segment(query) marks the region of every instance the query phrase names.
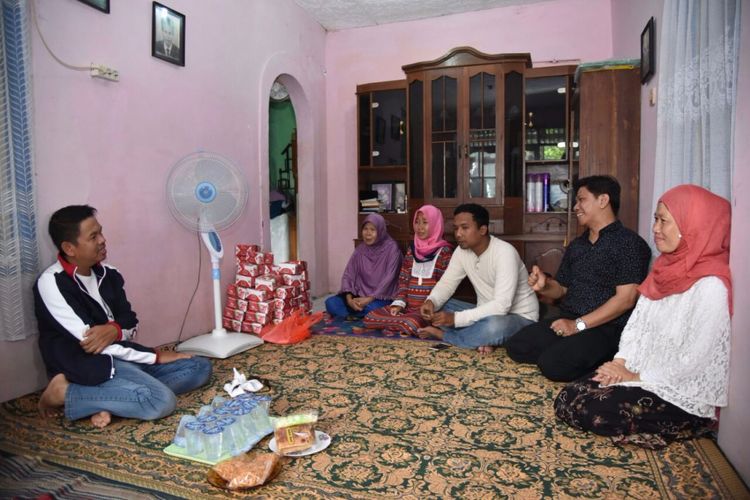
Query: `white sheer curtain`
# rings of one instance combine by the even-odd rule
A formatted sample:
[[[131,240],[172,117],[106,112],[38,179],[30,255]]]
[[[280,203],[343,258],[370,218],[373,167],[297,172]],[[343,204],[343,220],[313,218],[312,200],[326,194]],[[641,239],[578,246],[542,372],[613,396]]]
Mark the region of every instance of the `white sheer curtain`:
[[[659,92],[653,207],[664,191],[678,184],[691,183],[700,185],[730,200],[732,181],[732,159],[740,26],[740,0],[665,0],[663,14],[655,28],[662,31],[656,64]]]
[[[29,46],[27,4],[25,0],[0,0],[0,220],[0,341],[21,340],[37,332],[34,318],[32,288],[39,270],[36,230],[31,134],[31,81],[29,73]]]

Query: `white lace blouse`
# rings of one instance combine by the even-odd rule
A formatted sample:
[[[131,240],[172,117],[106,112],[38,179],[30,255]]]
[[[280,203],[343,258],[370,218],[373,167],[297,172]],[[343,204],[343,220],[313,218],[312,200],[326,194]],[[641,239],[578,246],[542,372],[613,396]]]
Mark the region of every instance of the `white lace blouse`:
[[[707,277],[699,280],[687,291],[658,300],[650,300],[642,295],[622,333],[618,352],[614,357],[625,359],[627,369],[640,375],[640,381],[622,383],[617,385],[638,386],[655,394],[689,413],[702,417],[715,418],[715,406],[727,406],[730,336],[730,321],[727,298],[727,290],[722,281],[715,277]]]

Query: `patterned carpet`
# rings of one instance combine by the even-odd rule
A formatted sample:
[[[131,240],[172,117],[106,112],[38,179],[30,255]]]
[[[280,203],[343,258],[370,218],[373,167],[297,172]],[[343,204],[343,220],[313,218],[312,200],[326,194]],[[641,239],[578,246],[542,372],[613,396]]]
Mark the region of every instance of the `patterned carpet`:
[[[340,318],[332,318],[326,313],[322,320],[312,326],[310,331],[314,334],[342,336],[352,336],[366,338],[400,339],[407,338],[414,340],[422,340],[415,337],[403,337],[399,334],[392,332],[375,329],[366,329],[362,319],[354,320],[347,320]],[[434,340],[426,340],[429,342],[434,342]]]
[[[216,361],[210,388],[180,397],[178,413],[153,424],[117,419],[106,430],[60,420],[40,421],[36,413],[37,394],[4,403],[0,409],[0,450],[38,458],[155,492],[187,498],[202,498],[228,495],[206,483],[206,466],[166,456],[162,450],[170,441],[182,413],[195,413],[201,405],[209,403],[231,376],[232,366],[269,381],[274,399],[272,411],[277,414],[316,408],[322,416],[318,428],[332,435],[332,445],[322,453],[289,461],[276,480],[253,493],[275,498],[446,498],[450,497],[473,498],[717,498],[748,497],[748,492],[711,440],[677,443],[659,452],[614,446],[607,439],[579,433],[556,421],[550,403],[561,386],[543,379],[534,368],[516,365],[501,350],[487,356],[456,349],[434,352],[423,342],[405,339],[398,342],[348,336],[316,335],[301,344],[286,346],[266,344],[228,360]],[[267,447],[267,438],[258,446]]]

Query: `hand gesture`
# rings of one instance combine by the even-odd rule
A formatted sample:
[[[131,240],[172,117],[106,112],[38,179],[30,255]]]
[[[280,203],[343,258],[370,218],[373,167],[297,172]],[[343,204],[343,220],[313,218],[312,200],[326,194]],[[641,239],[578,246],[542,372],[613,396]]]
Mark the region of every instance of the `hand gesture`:
[[[433,326],[444,327],[453,327],[455,324],[455,316],[453,312],[441,311],[433,314],[431,322]]]
[[[354,309],[357,311],[361,311],[374,300],[374,297],[358,297],[352,300],[355,305]]]
[[[530,274],[529,273],[528,282],[529,286],[536,292],[540,292],[546,288],[547,282],[547,277],[545,273],[543,273],[537,265],[534,265]]]
[[[356,298],[354,298],[351,294],[347,294],[346,297],[347,306],[351,309],[355,310],[356,311],[361,311],[362,309],[358,302]]]
[[[565,337],[573,335],[578,333],[575,321],[570,319],[560,318],[551,323],[550,328],[557,336],[561,337]]]
[[[187,353],[172,351],[158,351],[158,364],[167,364],[176,361],[180,359],[187,359],[192,358],[192,355]]]
[[[596,371],[596,375],[591,379],[605,386],[626,381],[634,381],[639,380],[639,375],[629,370],[625,367],[625,360],[621,358],[615,358],[613,361],[607,362],[600,366]]]
[[[118,330],[116,326],[110,323],[102,325],[97,325],[91,328],[84,333],[83,340],[79,343],[86,353],[91,354],[99,354],[116,340],[118,335]]]
[[[423,319],[427,321],[431,321],[434,313],[434,304],[430,300],[426,300],[420,308],[420,313]]]

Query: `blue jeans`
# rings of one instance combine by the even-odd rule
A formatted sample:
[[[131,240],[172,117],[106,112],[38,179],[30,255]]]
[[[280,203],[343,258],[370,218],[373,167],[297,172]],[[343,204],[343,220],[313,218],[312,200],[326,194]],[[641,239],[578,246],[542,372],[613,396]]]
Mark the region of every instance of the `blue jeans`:
[[[468,326],[459,328],[453,327],[442,328],[444,332],[443,340],[455,346],[465,348],[476,348],[484,346],[499,346],[526,325],[534,323],[533,321],[518,315],[509,313],[505,315],[495,315],[486,317]],[[451,299],[440,309],[449,312],[456,312],[474,308],[476,305],[455,299]]]
[[[212,370],[211,360],[198,356],[187,359],[182,359],[166,364],[145,365],[114,359],[115,374],[113,378],[96,386],[89,386],[70,383],[66,391],[64,408],[66,417],[71,420],[77,420],[106,410],[116,416],[146,420],[159,419],[172,413],[176,405],[176,394],[187,392],[203,385],[208,381]]]
[[[391,300],[382,300],[376,299],[371,302],[361,311],[357,311],[347,306],[345,295],[340,294],[329,297],[325,303],[327,312],[334,317],[344,318],[348,316],[352,316],[363,317],[371,311],[385,306],[390,304]]]

